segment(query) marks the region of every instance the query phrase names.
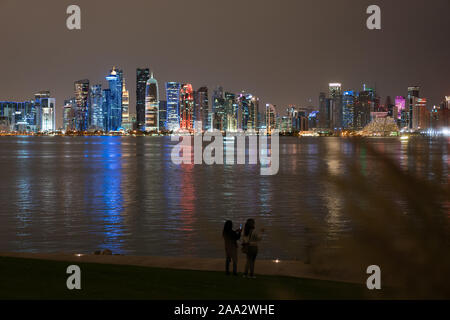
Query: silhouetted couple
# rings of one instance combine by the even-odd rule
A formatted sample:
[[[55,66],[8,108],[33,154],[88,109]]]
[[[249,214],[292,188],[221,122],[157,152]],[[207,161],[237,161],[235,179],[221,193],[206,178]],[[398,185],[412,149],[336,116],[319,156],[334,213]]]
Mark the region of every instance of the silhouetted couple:
[[[252,219],[248,219],[242,231],[242,225],[238,230],[233,230],[233,223],[229,220],[225,222],[223,234],[225,244],[226,260],[226,271],[227,275],[230,274],[229,267],[231,262],[233,262],[233,274],[237,276],[237,252],[238,246],[237,241],[242,237],[242,251],[246,256],[247,259],[245,268],[244,277],[255,278],[254,273],[255,260],[258,253],[258,246],[257,244],[261,239],[255,230],[255,221]]]

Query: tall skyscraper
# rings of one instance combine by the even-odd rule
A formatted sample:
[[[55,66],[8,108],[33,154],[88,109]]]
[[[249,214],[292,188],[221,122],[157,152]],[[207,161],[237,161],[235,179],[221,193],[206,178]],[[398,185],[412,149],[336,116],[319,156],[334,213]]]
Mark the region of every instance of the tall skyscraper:
[[[44,132],[54,132],[56,129],[56,119],[55,98],[47,98],[47,97],[41,99],[42,114],[42,122],[41,120],[42,126],[41,131]]]
[[[103,108],[102,85],[98,84],[91,87],[91,91],[90,95],[91,99],[91,106],[89,110],[91,122],[90,120],[90,128],[94,130],[104,130]]]
[[[342,102],[343,112],[343,128],[352,130],[355,129],[355,95],[354,91],[344,91],[343,96]]]
[[[112,126],[111,122],[112,118],[111,113],[111,90],[109,89],[104,89],[102,95],[102,99],[103,119],[103,127],[106,132],[112,131]]]
[[[139,130],[143,130],[145,126],[145,106],[146,92],[147,82],[150,78],[150,70],[147,68],[137,68],[136,71],[136,109],[137,127]]]
[[[329,86],[330,97],[333,101],[332,115],[331,122],[330,124],[332,129],[338,129],[342,128],[342,117],[343,113],[342,106],[342,87],[341,83],[330,83]]]
[[[406,101],[405,97],[401,96],[396,96],[395,100],[395,104],[397,111],[397,116],[396,121],[400,128],[403,128],[407,126],[407,117],[408,119],[406,108]]]
[[[181,87],[180,83],[174,82],[166,82],[166,90],[167,112],[167,126],[169,131],[176,131],[180,129],[180,91]]]
[[[329,83],[329,96],[332,98],[339,96],[342,94],[342,84],[340,83]]]
[[[238,128],[246,131],[248,130],[253,131],[257,130],[258,124],[259,99],[248,93],[243,92],[239,95],[238,102],[238,109],[235,110],[235,114],[237,114],[238,122]]]
[[[75,119],[76,102],[75,98],[71,98],[64,101],[63,112],[63,130],[68,131],[76,131],[76,117]],[[101,93],[100,96],[101,98]]]
[[[265,112],[266,116],[265,115],[266,123],[266,129],[268,133],[269,133],[273,132],[271,131],[277,128],[276,124],[277,120],[277,113],[274,105],[270,104],[266,104],[266,108]]]
[[[75,91],[75,98],[77,106],[75,112],[76,123],[76,127],[78,131],[87,131],[89,124],[89,107],[90,109],[89,102],[89,80],[85,79],[83,80],[79,80],[74,83]]]
[[[222,131],[226,129],[226,115],[225,104],[224,91],[222,87],[218,86],[213,92],[212,101],[213,99],[212,109],[213,115],[214,113],[212,127],[215,129],[220,130]]]
[[[195,128],[201,130],[208,130],[210,127],[209,118],[209,114],[212,112],[209,110],[208,87],[201,87],[196,91],[194,93],[194,100],[195,104],[194,108],[195,110],[195,114],[194,118],[195,122],[202,121],[202,128]],[[194,126],[195,127],[195,123]]]
[[[359,92],[356,102],[355,113],[355,121],[354,121],[356,129],[361,129],[370,123],[370,118],[371,112],[374,112],[375,108],[375,92],[373,89],[369,88],[364,85],[364,91]]]
[[[108,113],[110,118],[108,122],[110,127],[108,131],[117,131],[121,127],[122,119],[122,101],[123,79],[123,75],[122,71],[113,67],[106,79],[109,83],[110,97],[108,108]]]
[[[41,100],[45,98],[50,98],[50,92],[48,91],[40,91],[34,95],[34,106],[35,112],[36,126],[36,130],[41,132],[42,128],[42,105]]]
[[[147,82],[146,88],[145,113],[145,131],[159,131],[159,93],[158,84],[157,80],[153,78],[153,72],[150,78]]]
[[[129,102],[129,92],[126,88],[125,79],[123,80],[122,95],[122,127],[126,130],[131,130],[132,128],[130,119]]]
[[[423,130],[428,128],[430,120],[429,115],[430,117],[427,107],[426,108],[427,100],[424,98],[419,98],[413,97],[414,103],[413,108],[412,125],[412,129],[415,130]]]
[[[239,127],[238,119],[238,115],[239,105],[237,101],[235,93],[225,92],[224,96],[225,100],[225,107],[224,126],[223,130],[230,131],[236,131]]]
[[[409,86],[408,89],[407,104],[407,108],[408,114],[406,122],[409,129],[413,129],[413,114],[414,106],[416,102],[417,98],[419,98],[419,94],[420,88],[419,86]]]
[[[167,130],[167,101],[163,100],[160,100],[159,103],[159,130]]]
[[[180,129],[191,130],[194,128],[194,104],[193,89],[191,84],[182,84],[180,92]]]

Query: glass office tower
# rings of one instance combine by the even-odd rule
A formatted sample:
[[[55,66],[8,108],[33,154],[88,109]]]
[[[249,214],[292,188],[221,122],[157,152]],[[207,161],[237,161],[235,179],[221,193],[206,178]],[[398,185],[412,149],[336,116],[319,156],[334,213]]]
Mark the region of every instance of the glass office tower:
[[[158,84],[157,80],[153,76],[153,72],[150,78],[147,82],[146,88],[145,111],[145,131],[159,131],[159,95]]]
[[[180,91],[181,87],[180,83],[174,82],[166,82],[166,90],[167,112],[167,127],[169,131],[175,131],[180,129]]]
[[[137,68],[136,71],[136,115],[137,127],[139,130],[143,130],[145,125],[145,106],[146,90],[147,82],[150,78],[150,72],[149,68]]]

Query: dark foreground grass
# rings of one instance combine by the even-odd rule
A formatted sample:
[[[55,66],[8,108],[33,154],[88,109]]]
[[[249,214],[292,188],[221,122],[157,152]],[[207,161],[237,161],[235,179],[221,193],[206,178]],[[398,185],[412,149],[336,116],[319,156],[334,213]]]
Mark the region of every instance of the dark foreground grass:
[[[0,299],[164,299],[171,300],[186,299],[190,300],[195,299],[203,300],[216,299],[350,299],[381,298],[376,294],[370,292],[362,285],[278,276],[260,276],[256,279],[245,279],[241,277],[228,276],[221,272],[197,271],[166,269],[145,267],[66,262],[16,258],[0,257]],[[82,290],[68,290],[66,286],[67,277],[66,270],[68,266],[76,263],[81,269],[82,275]]]

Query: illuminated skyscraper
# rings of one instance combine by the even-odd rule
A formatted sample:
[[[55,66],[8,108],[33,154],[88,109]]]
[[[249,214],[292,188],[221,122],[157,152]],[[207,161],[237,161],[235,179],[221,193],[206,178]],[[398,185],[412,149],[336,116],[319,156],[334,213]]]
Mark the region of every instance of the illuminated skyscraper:
[[[225,100],[225,109],[224,126],[223,130],[230,131],[236,131],[240,126],[238,120],[238,110],[239,106],[234,93],[225,92],[224,96]]]
[[[408,119],[406,108],[406,101],[405,97],[401,96],[397,96],[395,99],[395,104],[397,111],[397,117],[396,119],[399,126],[401,128],[405,127],[407,124],[407,117]]]
[[[416,102],[417,98],[419,98],[419,94],[420,88],[419,86],[410,86],[412,87],[408,87],[407,108],[408,115],[407,118],[406,122],[409,129],[413,129],[413,114],[414,106]]]
[[[75,98],[71,98],[64,101],[63,112],[63,130],[68,131],[76,131],[76,121],[75,117],[76,103]],[[101,97],[101,92],[100,94],[100,99]]]
[[[79,80],[74,83],[75,89],[75,98],[77,107],[75,111],[76,125],[76,129],[79,131],[87,131],[89,124],[89,80],[85,79],[83,80]]]
[[[183,84],[180,91],[180,129],[191,130],[194,128],[194,104],[193,89],[191,84]]]
[[[12,131],[25,132],[33,132],[37,131],[35,123],[36,123],[36,116],[34,104],[34,101],[14,102],[0,101],[0,131],[8,132]]]
[[[194,93],[195,111],[195,115],[194,119],[196,124],[199,120],[200,121],[202,122],[202,128],[196,128],[194,129],[207,130],[210,128],[209,120],[208,116],[210,112],[209,108],[208,89],[207,87],[202,87],[195,91]]]
[[[266,108],[265,112],[266,116],[265,115],[266,123],[266,129],[269,134],[270,132],[271,134],[272,130],[276,129],[277,113],[274,105],[270,104],[266,104]]]
[[[56,129],[56,117],[55,102],[55,98],[47,98],[47,97],[41,99],[42,115],[42,126],[41,131],[44,132],[54,132]]]
[[[131,129],[131,125],[129,107],[129,92],[126,88],[125,79],[123,80],[122,95],[122,126],[125,130],[129,130]]]
[[[143,69],[139,68],[136,71],[136,108],[137,126],[140,130],[144,128],[145,124],[145,106],[146,90],[147,82],[150,77],[150,72],[148,68]]]
[[[342,84],[340,83],[329,83],[329,94],[331,98],[333,98],[341,95],[342,93]]]
[[[163,100],[160,100],[159,103],[159,130],[167,130],[167,101]]]
[[[369,88],[364,85],[364,91],[359,92],[356,100],[355,109],[355,118],[354,124],[356,129],[361,129],[371,122],[370,114],[374,112],[375,106],[375,92],[373,89]]]
[[[225,104],[224,93],[223,88],[219,86],[214,90],[212,98],[213,101],[212,108],[213,115],[212,120],[212,128],[222,131],[226,129],[226,115]]]
[[[355,95],[354,91],[344,91],[343,96],[342,102],[343,110],[343,128],[348,129],[355,129]]]
[[[111,114],[111,90],[109,89],[104,89],[102,95],[102,99],[103,119],[103,127],[106,132],[108,132],[112,130],[111,119],[112,119]]]
[[[153,76],[153,72],[150,78],[147,82],[146,88],[145,111],[145,131],[159,131],[159,95],[158,84],[157,80]]]
[[[108,121],[109,126],[108,131],[117,131],[121,127],[122,119],[122,101],[123,79],[123,75],[122,71],[117,69],[113,67],[106,79],[109,83],[110,96],[108,108],[108,114],[110,118]]]
[[[342,128],[342,117],[343,113],[342,104],[342,87],[341,83],[330,83],[329,86],[330,98],[333,100],[331,112],[332,112],[331,117],[331,121],[330,125],[332,129],[338,129]]]
[[[91,107],[89,110],[91,122],[90,120],[90,128],[94,130],[104,130],[103,110],[102,97],[102,84],[98,84],[91,87],[90,98],[91,96]]]
[[[180,129],[180,87],[181,89],[180,83],[174,82],[166,82],[166,89],[167,111],[167,127],[169,131],[176,131]]]
[[[239,128],[245,131],[249,130],[253,131],[257,130],[258,126],[259,101],[259,99],[251,94],[243,92],[239,96],[238,100],[239,108],[235,111],[238,115],[238,128]]]
[[[428,101],[424,98],[419,98],[413,97],[414,103],[413,108],[412,125],[412,129],[415,130],[423,130],[428,128],[429,126],[430,119],[429,117],[429,113],[426,106],[427,102]]]

